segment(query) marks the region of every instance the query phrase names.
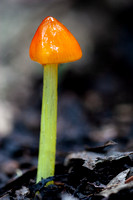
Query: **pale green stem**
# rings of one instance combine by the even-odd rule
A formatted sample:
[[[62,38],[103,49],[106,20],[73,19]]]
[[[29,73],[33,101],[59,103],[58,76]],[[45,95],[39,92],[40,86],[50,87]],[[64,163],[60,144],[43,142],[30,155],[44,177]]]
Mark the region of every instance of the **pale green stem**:
[[[56,144],[56,140],[57,120],[57,94],[58,74],[58,65],[56,64],[49,64],[44,66],[44,70],[43,89],[42,110],[41,117],[41,128],[40,135],[39,154],[38,164],[37,177],[37,182],[39,182],[42,178],[46,178],[54,175],[55,164]]]

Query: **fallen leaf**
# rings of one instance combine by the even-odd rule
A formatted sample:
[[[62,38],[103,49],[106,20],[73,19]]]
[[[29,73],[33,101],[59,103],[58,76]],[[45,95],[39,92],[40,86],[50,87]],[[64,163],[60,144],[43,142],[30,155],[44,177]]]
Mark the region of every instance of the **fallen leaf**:
[[[131,169],[127,169],[120,173],[108,183],[106,187],[103,191],[98,194],[105,197],[109,197],[110,194],[119,192],[122,188],[123,189],[133,187],[133,182],[126,184],[125,185],[125,180],[127,175],[130,170]]]
[[[106,162],[107,161],[112,161],[117,160],[128,157],[128,156],[133,155],[133,152],[115,152],[117,151],[106,153],[108,154],[100,153],[93,152],[81,151],[83,152],[74,153],[70,154],[66,157],[64,165],[68,166],[71,160],[74,159],[80,159],[84,161],[82,166],[87,168],[91,170],[93,170],[97,165],[97,164]]]

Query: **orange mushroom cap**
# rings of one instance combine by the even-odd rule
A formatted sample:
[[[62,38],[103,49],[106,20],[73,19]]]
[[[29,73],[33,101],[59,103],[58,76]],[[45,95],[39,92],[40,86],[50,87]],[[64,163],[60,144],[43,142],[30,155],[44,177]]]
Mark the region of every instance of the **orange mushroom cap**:
[[[45,64],[56,64],[70,62],[75,61],[81,58],[82,56],[82,52],[80,46],[75,38],[66,27],[57,20],[54,18],[49,16],[44,19],[38,28],[32,40],[30,47],[29,53],[32,60],[44,65]]]

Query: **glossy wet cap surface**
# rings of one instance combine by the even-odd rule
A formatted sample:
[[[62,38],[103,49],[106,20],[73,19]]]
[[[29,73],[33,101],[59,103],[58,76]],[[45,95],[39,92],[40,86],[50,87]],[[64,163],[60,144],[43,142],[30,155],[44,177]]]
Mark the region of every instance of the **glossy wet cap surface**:
[[[42,22],[38,28],[32,40],[30,47],[29,53],[32,60],[44,65],[45,64],[65,63],[75,61],[81,58],[82,56],[82,52],[79,44],[75,38],[66,27],[53,17],[46,17]]]

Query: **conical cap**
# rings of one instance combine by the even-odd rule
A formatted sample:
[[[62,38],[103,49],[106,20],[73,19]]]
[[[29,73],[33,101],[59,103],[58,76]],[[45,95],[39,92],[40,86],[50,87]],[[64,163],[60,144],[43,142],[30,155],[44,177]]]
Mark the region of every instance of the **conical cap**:
[[[43,65],[48,64],[65,63],[75,61],[81,58],[82,56],[82,52],[80,46],[75,38],[66,27],[53,17],[46,17],[42,22],[38,28],[32,40],[30,47],[29,53],[32,60],[38,62]]]

